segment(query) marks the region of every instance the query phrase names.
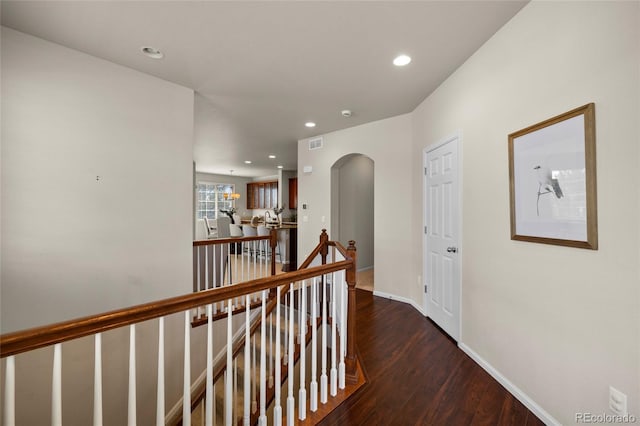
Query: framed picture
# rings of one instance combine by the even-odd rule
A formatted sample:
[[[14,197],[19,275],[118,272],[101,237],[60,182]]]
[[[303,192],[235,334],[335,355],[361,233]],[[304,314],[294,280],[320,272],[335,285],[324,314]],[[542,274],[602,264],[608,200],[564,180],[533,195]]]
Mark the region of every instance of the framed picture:
[[[595,148],[595,105],[591,103],[513,133],[508,136],[511,222],[511,239],[516,240],[597,250],[598,246],[597,229],[596,159]]]

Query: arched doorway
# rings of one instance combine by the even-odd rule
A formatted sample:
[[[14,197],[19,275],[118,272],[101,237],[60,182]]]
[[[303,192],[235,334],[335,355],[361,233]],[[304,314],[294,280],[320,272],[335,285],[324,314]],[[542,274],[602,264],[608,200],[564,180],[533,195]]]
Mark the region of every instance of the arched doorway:
[[[335,162],[331,169],[331,238],[340,242],[346,246],[349,240],[356,240],[358,258],[357,262],[358,274],[357,278],[358,288],[373,291],[374,287],[373,273],[374,267],[374,161],[366,155],[353,153],[344,156]]]

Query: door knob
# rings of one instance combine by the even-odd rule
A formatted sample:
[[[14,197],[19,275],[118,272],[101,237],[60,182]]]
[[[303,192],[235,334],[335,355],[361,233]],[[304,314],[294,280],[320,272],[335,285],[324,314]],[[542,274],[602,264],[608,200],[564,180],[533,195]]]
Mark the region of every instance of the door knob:
[[[457,253],[457,247],[448,247],[447,250],[448,253]]]

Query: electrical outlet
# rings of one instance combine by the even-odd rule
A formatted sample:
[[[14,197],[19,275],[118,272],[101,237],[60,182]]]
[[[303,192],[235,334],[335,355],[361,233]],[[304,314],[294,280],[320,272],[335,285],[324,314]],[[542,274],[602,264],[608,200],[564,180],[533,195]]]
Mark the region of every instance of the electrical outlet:
[[[627,395],[616,389],[610,386],[609,391],[609,407],[611,411],[620,416],[627,416]]]

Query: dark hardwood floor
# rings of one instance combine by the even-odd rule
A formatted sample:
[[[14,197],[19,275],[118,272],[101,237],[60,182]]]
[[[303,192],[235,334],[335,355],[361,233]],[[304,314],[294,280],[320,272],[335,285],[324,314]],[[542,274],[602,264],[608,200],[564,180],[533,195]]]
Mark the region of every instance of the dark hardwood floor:
[[[461,425],[544,425],[541,421],[470,358],[459,349],[456,344],[429,320],[425,318],[409,305],[373,296],[370,291],[357,290],[357,346],[368,381],[360,390],[324,419],[320,425],[436,425],[440,426]]]

